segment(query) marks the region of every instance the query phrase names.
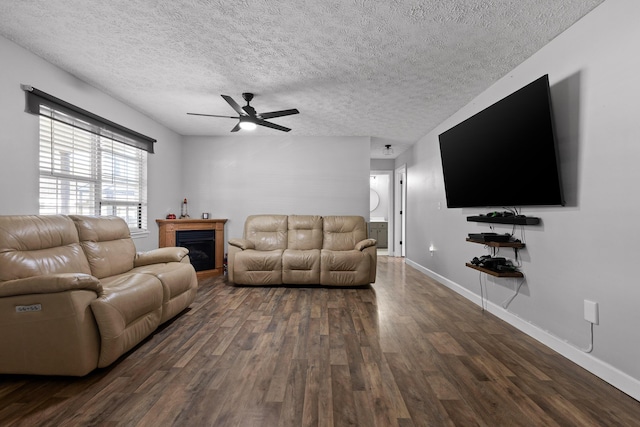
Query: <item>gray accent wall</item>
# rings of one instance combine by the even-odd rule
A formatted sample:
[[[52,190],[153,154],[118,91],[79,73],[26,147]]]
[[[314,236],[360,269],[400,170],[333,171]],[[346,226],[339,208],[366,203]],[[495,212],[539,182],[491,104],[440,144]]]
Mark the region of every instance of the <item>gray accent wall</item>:
[[[640,56],[634,53],[640,51],[640,3],[629,0],[614,0],[605,2],[484,92],[422,139],[395,162],[408,165],[407,262],[480,304],[480,282],[484,287],[488,310],[515,325],[638,399],[640,395],[640,341],[638,331],[640,324],[640,287],[635,269],[640,258],[639,236],[640,193],[637,188],[640,181],[640,77]],[[520,280],[487,277],[464,266],[472,257],[488,253],[483,246],[464,242],[468,232],[490,232],[488,225],[465,221],[466,217],[501,208],[447,209],[438,142],[439,134],[544,74],[549,74],[558,135],[563,184],[567,203],[565,207],[523,208],[523,214],[542,218],[542,226],[524,226],[524,235],[515,234],[528,245],[521,253],[525,280],[518,295],[505,309],[502,304],[513,296]],[[509,165],[489,169],[484,183],[499,191],[501,181],[518,179],[517,158]],[[584,320],[584,299],[599,303],[600,323],[594,326],[594,344],[592,353],[583,352],[590,346],[590,324]],[[496,225],[495,232],[512,232],[510,225]],[[500,255],[513,258],[512,249],[501,249]],[[470,183],[470,187],[483,191],[481,183]],[[428,251],[430,244],[436,248],[432,257]]]
[[[228,222],[225,230],[227,237],[242,237],[244,221],[249,214],[265,214],[358,215],[369,218],[369,159],[370,137],[300,137],[286,134],[267,137],[238,136],[218,137],[183,137],[183,189],[189,201],[190,216],[199,217],[203,211],[210,213],[213,218],[227,218]]]

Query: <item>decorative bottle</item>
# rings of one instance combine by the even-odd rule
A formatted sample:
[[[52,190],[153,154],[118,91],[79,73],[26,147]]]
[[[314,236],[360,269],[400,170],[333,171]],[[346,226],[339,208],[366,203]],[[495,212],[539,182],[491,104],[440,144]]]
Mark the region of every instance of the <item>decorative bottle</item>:
[[[187,206],[187,201],[186,197],[183,201],[181,209],[181,214],[180,219],[189,218]]]

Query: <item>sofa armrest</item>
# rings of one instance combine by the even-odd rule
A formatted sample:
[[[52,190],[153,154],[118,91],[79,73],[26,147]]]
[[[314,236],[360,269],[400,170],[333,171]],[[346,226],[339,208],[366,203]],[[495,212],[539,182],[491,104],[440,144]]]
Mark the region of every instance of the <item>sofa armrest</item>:
[[[54,274],[34,276],[26,278],[10,280],[0,283],[0,297],[4,297],[33,294],[57,293],[75,290],[90,290],[95,292],[99,296],[103,294],[103,289],[98,278],[90,275],[81,273],[66,273],[64,274]]]
[[[227,242],[231,245],[239,248],[243,250],[250,249],[255,249],[255,244],[252,242],[246,239],[236,238],[232,238]]]
[[[377,242],[375,239],[369,238],[359,242],[356,244],[355,249],[361,251],[368,247],[376,246]]]
[[[187,248],[181,247],[164,247],[145,252],[137,252],[134,262],[134,267],[137,267],[154,264],[172,262],[180,262],[188,255],[189,251]]]

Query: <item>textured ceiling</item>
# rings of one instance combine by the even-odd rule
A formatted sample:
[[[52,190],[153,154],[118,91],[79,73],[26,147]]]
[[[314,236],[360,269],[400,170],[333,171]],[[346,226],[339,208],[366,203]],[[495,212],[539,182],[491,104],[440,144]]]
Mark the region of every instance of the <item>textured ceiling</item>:
[[[314,136],[372,136],[372,158],[385,158],[380,151],[384,144],[393,144],[396,156],[604,0],[284,0],[126,0],[116,1],[62,0],[0,0],[0,34],[183,135],[228,135],[236,120],[188,116],[187,112],[235,115],[219,94],[230,95],[243,106],[242,91],[257,94],[251,105],[259,112],[298,108],[301,114],[270,120],[293,129],[289,135]],[[274,135],[278,130],[258,128],[256,135]]]

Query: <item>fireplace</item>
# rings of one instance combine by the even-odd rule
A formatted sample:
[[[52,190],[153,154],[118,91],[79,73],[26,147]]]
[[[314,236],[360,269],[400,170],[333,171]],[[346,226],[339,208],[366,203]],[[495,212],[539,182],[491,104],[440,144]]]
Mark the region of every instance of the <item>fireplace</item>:
[[[183,246],[190,250],[189,257],[196,271],[198,279],[204,279],[223,274],[224,270],[224,227],[227,219],[156,219],[159,229],[159,247],[166,247]],[[210,258],[205,261],[205,257]]]
[[[183,230],[175,232],[176,237],[176,246],[180,246],[189,249],[189,258],[196,271],[210,270],[215,268],[215,230]]]

